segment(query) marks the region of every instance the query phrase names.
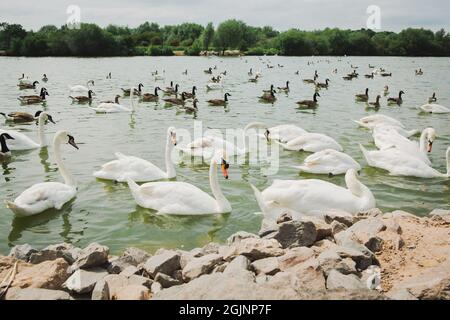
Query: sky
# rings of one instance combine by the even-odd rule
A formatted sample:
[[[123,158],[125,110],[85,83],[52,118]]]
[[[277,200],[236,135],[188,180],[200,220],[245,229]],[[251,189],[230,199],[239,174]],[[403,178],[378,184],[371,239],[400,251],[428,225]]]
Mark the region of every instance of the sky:
[[[242,20],[251,26],[262,26],[269,25],[281,31],[291,28],[297,28],[303,30],[315,30],[327,27],[334,27],[354,29],[366,28],[369,15],[366,11],[370,5],[378,6],[380,10],[380,31],[399,31],[408,27],[421,27],[434,30],[442,28],[450,31],[450,0],[444,0],[220,0],[62,0],[41,0],[37,1],[21,0],[0,0],[0,22],[19,23],[27,29],[37,30],[44,25],[52,24],[58,26],[65,24],[70,15],[66,11],[71,4],[79,7],[81,22],[95,23],[101,26],[112,24],[135,27],[146,21],[156,22],[161,25],[179,24],[185,22],[195,22],[204,25],[211,21],[216,25],[222,21],[232,18]]]

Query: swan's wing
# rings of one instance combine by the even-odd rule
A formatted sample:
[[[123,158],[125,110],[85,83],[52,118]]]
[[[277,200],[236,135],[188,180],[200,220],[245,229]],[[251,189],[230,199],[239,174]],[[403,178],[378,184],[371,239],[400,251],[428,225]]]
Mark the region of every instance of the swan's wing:
[[[202,149],[205,148],[209,148],[213,147],[213,143],[214,143],[213,139],[210,137],[201,137],[203,138],[199,138],[193,141],[187,145],[187,148],[193,149],[198,148]]]
[[[52,208],[60,209],[64,204],[75,196],[76,192],[75,188],[69,186],[62,183],[54,182],[47,182],[33,185],[33,186],[27,189],[15,199],[14,203],[21,208],[36,212],[40,212],[47,209]]]

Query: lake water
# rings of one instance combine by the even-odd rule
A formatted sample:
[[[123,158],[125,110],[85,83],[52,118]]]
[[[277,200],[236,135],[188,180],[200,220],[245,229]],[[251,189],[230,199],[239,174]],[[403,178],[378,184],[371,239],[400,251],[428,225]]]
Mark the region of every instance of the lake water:
[[[145,92],[152,92],[155,85],[166,87],[172,79],[188,92],[194,84],[198,87],[199,109],[197,120],[202,121],[203,128],[242,128],[251,121],[261,121],[270,126],[285,123],[294,123],[309,131],[330,134],[364,167],[359,178],[374,192],[378,207],[384,211],[402,209],[423,216],[434,208],[450,209],[450,182],[446,179],[422,179],[389,176],[385,171],[367,167],[358,146],[360,142],[371,148],[371,134],[350,121],[374,113],[355,101],[353,96],[368,87],[371,102],[387,83],[390,88],[390,96],[396,96],[401,89],[406,92],[402,107],[388,107],[383,97],[380,112],[402,121],[408,129],[423,129],[432,125],[439,136],[430,155],[434,168],[446,172],[445,150],[450,144],[450,115],[436,115],[420,114],[417,109],[435,90],[440,104],[450,107],[450,58],[349,57],[345,58],[267,57],[276,68],[268,69],[257,57],[233,58],[170,57],[98,58],[2,58],[0,62],[0,103],[2,112],[25,111],[32,113],[42,108],[38,105],[20,106],[16,96],[28,91],[18,91],[17,79],[22,72],[39,81],[45,72],[50,79],[45,85],[50,94],[45,109],[58,123],[45,126],[49,142],[57,130],[68,129],[74,136],[81,149],[63,148],[63,157],[78,182],[79,190],[76,199],[59,211],[52,211],[28,218],[17,218],[2,204],[0,208],[0,253],[6,254],[14,244],[29,243],[38,248],[64,241],[80,246],[96,241],[109,246],[114,254],[131,245],[153,251],[160,247],[193,248],[211,241],[222,242],[230,235],[239,230],[258,232],[262,216],[253,214],[259,210],[248,182],[264,189],[276,178],[289,179],[319,178],[344,186],[343,176],[331,177],[300,174],[290,166],[299,165],[308,154],[280,150],[280,168],[276,175],[264,176],[257,165],[237,165],[229,167],[230,180],[219,179],[223,192],[234,208],[230,215],[192,217],[162,216],[137,206],[126,184],[119,184],[97,180],[91,176],[102,164],[113,159],[116,151],[150,160],[164,168],[164,151],[167,127],[172,126],[193,131],[193,116],[177,112],[175,108],[165,108],[162,103],[140,103],[135,114],[97,115],[85,105],[72,105],[67,85],[84,84],[91,79],[95,81],[96,100],[110,99],[121,92],[120,87],[128,87],[143,83]],[[61,181],[52,156],[52,147],[24,152],[16,152],[9,161],[1,164],[0,200],[13,199],[29,186],[42,181]],[[206,92],[205,85],[210,77],[202,71],[217,64],[217,72],[227,70],[225,90],[231,94],[228,110],[207,105],[204,100],[223,97],[222,91]],[[331,82],[328,90],[322,90],[318,109],[314,112],[297,110],[295,101],[312,98],[313,86],[302,83],[301,78],[312,78],[315,69],[319,72],[321,82],[330,77]],[[176,166],[179,181],[189,182],[210,193],[207,166]],[[275,105],[260,103],[257,97],[272,84],[282,87],[288,79],[292,90],[288,95],[280,94]],[[384,68],[394,76],[386,78],[364,79],[369,63]],[[360,78],[346,82],[340,77],[352,71],[350,64],[359,66]],[[261,69],[263,76],[258,83],[249,83],[247,72],[251,67],[255,70]],[[37,140],[37,126],[32,125],[16,125],[32,138]],[[150,72],[165,69],[165,81],[155,81]],[[424,69],[424,76],[414,76],[414,69]],[[112,79],[105,79],[107,72],[112,72]],[[338,68],[338,74],[331,74],[334,68]],[[181,74],[186,68],[189,72],[187,76]],[[307,65],[307,61],[316,61],[314,65]],[[293,73],[300,69],[300,77]]]

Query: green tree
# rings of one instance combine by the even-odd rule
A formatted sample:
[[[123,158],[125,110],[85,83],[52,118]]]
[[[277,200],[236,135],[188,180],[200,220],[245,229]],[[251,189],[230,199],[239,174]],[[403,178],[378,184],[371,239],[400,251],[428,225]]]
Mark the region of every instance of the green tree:
[[[204,50],[208,50],[213,40],[215,31],[213,25],[211,21],[206,27],[203,32],[202,36],[203,44],[203,48]]]

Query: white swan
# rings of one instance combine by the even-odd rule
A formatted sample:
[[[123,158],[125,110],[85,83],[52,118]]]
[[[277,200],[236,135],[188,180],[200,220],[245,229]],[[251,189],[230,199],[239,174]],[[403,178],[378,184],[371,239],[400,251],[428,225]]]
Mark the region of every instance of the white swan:
[[[441,173],[434,169],[418,158],[395,148],[385,150],[367,151],[361,144],[360,147],[369,166],[383,169],[387,171],[392,175],[399,176],[412,176],[422,178],[450,177],[450,147],[446,150],[447,170],[447,174]]]
[[[281,125],[275,126],[267,129],[266,133],[265,134],[265,138],[268,140],[277,140],[281,142],[285,143],[297,137],[306,133],[308,132],[302,128],[297,126],[293,124],[283,124]]]
[[[415,135],[419,133],[419,131],[415,129],[411,130],[406,130],[403,128],[398,126],[390,125],[385,123],[381,123],[377,125],[372,129],[372,134],[375,130],[379,129],[380,130],[393,130],[397,132],[399,134],[407,138]]]
[[[219,137],[213,136],[208,135],[197,139],[188,144],[186,147],[178,147],[176,148],[182,152],[184,156],[197,157],[202,157],[205,159],[210,159],[216,152],[216,150],[225,150],[227,156],[243,155],[249,152],[246,136],[248,131],[253,128],[265,128],[264,124],[259,122],[253,122],[244,127],[243,135],[244,147],[240,148],[233,143],[223,139]]]
[[[315,153],[307,157],[304,162],[301,166],[294,166],[294,168],[299,169],[304,172],[318,174],[328,174],[335,175],[344,174],[350,169],[361,170],[360,165],[350,156],[344,153],[331,149],[326,149]]]
[[[96,107],[91,107],[89,108],[93,110],[97,113],[109,113],[130,112],[134,112],[135,110],[133,98],[134,96],[134,88],[130,88],[130,107],[128,106],[122,105],[118,103],[107,102],[101,103]]]
[[[403,128],[404,128],[404,125],[399,121],[395,119],[385,115],[381,114],[377,114],[375,115],[367,116],[362,118],[359,120],[353,120],[353,121],[361,126],[369,129],[373,129],[376,126],[383,124],[397,126]]]
[[[432,151],[432,145],[436,137],[436,131],[432,128],[427,128],[423,130],[418,143],[410,140],[399,133],[395,129],[388,127],[375,127],[373,134],[375,145],[381,150],[392,148],[396,148],[410,155],[418,158],[426,163],[426,164],[431,165],[431,161],[429,159],[427,154]]]
[[[254,191],[256,199],[265,217],[276,220],[283,213],[290,213],[294,219],[298,219],[305,215],[312,215],[321,216],[328,211],[332,209],[342,210],[352,214],[375,207],[375,199],[371,191],[357,179],[357,174],[355,169],[349,169],[345,176],[346,188],[321,180],[314,179],[300,180],[275,180],[270,187],[261,192],[255,187],[251,185]]]
[[[428,113],[435,113],[437,114],[450,113],[450,109],[444,106],[437,104],[425,104],[418,108],[422,111]]]
[[[193,215],[218,214],[231,212],[232,209],[230,204],[223,194],[218,183],[217,172],[217,167],[220,158],[221,169],[225,178],[228,179],[228,164],[223,157],[217,155],[211,158],[209,173],[210,185],[213,197],[191,184],[184,182],[151,182],[138,186],[132,179],[128,178],[127,181],[133,196],[137,204],[142,207],[155,210],[162,214]]]
[[[124,155],[120,153],[114,153],[118,159],[104,164],[100,170],[93,173],[94,177],[107,180],[114,180],[120,182],[126,182],[129,177],[136,182],[145,182],[166,179],[170,179],[176,177],[176,172],[171,157],[171,153],[174,145],[176,145],[176,128],[170,127],[167,131],[167,139],[165,152],[166,172],[163,171],[152,163],[143,159],[137,157]]]
[[[69,86],[69,90],[72,92],[88,92],[90,89],[89,85],[92,84],[94,87],[94,82],[93,80],[89,80],[86,84],[86,86],[81,85]]]
[[[50,115],[45,112],[39,112],[38,110],[39,115],[38,116],[38,143],[34,141],[24,134],[18,131],[14,130],[6,130],[0,129],[0,134],[7,133],[15,139],[8,143],[9,149],[13,151],[26,150],[34,149],[43,147],[47,146],[47,143],[44,131],[45,124],[47,120],[53,123],[55,123]]]
[[[324,134],[316,133],[307,133],[300,136],[285,143],[278,142],[284,149],[294,151],[318,152],[327,149],[332,149],[338,151],[343,151],[342,146],[332,138]]]
[[[54,135],[53,146],[57,165],[60,173],[64,180],[64,183],[56,182],[47,182],[35,184],[20,194],[13,202],[9,201],[5,201],[8,208],[12,210],[17,216],[28,216],[35,215],[49,209],[54,208],[58,210],[62,208],[65,203],[74,198],[77,192],[76,182],[62,161],[60,150],[61,145],[67,143],[78,149],[73,137],[64,131],[59,131]]]

